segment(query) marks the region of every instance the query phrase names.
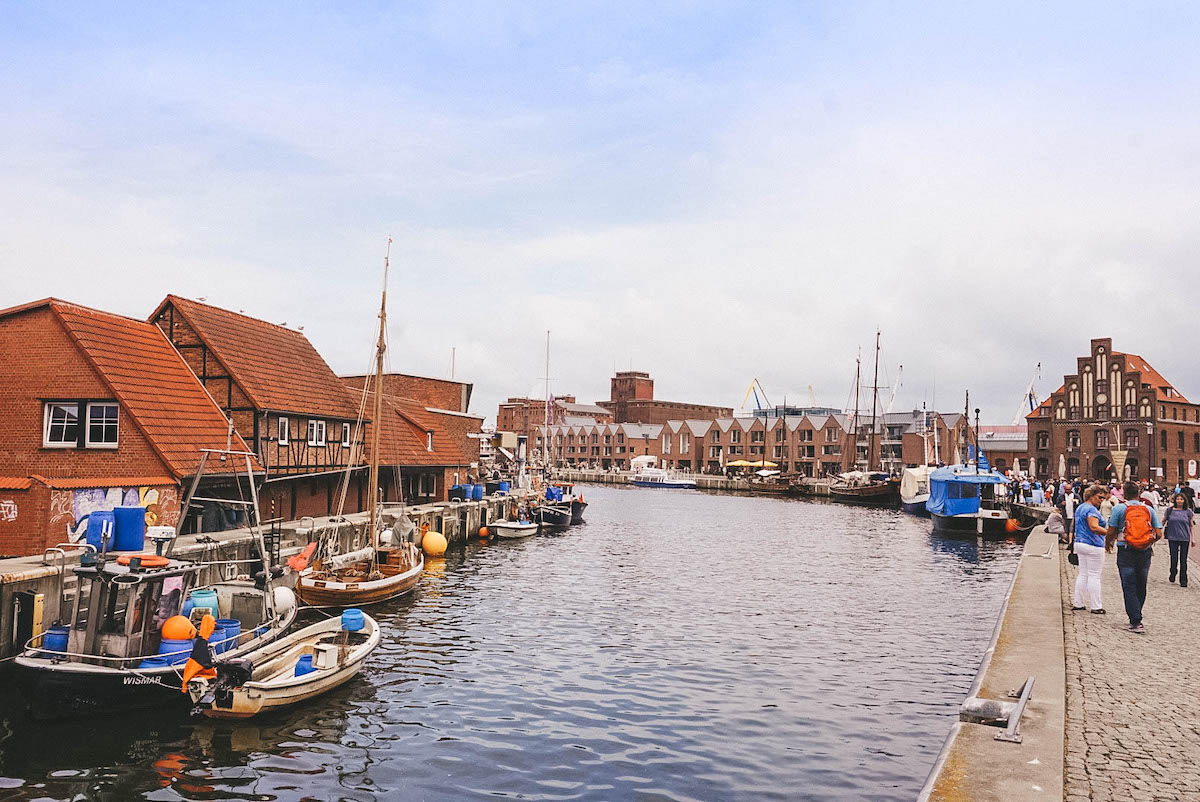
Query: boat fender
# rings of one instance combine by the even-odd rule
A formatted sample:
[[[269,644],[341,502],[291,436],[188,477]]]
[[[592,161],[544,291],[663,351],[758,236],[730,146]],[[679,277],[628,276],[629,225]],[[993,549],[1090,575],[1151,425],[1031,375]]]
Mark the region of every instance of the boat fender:
[[[284,587],[277,587],[273,589],[273,597],[274,607],[277,615],[284,616],[296,607],[296,597],[294,593],[290,588]]]
[[[448,544],[446,539],[440,532],[430,531],[424,535],[422,542],[422,547],[427,555],[434,557],[439,557],[444,555]]]

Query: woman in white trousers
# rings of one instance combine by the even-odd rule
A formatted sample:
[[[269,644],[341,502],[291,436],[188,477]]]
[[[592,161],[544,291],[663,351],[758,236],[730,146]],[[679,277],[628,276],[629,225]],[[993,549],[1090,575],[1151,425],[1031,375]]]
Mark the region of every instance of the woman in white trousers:
[[[1093,485],[1085,489],[1082,504],[1075,510],[1074,551],[1078,556],[1078,575],[1074,589],[1073,610],[1089,609],[1093,614],[1105,614],[1102,604],[1101,575],[1106,549],[1107,521],[1103,519],[1098,507],[1108,495],[1107,489],[1100,485]]]

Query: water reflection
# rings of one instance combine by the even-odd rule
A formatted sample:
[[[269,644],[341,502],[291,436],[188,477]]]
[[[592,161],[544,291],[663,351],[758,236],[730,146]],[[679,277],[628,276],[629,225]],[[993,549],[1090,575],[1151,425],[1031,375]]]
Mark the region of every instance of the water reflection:
[[[668,798],[911,799],[920,786],[974,673],[1019,552],[1019,545],[932,537],[928,521],[892,512],[785,499],[619,488],[588,488],[589,523],[561,535],[467,547],[430,562],[417,594],[375,611],[388,636],[362,676],[310,707],[247,723],[163,720],[151,715],[89,725],[15,725],[0,742],[0,771],[31,797],[193,799],[462,799],[507,795],[548,799]]]

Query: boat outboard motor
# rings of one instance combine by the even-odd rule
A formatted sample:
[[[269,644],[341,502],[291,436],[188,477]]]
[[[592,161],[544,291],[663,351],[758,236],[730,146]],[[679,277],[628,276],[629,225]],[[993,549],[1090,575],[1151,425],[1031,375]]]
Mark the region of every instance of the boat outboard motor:
[[[282,576],[284,572],[283,566],[277,565],[271,567],[269,571],[258,571],[253,574],[253,579],[255,584],[255,588],[259,590],[265,590],[268,580],[268,574],[270,579],[276,579]]]
[[[253,673],[253,665],[250,660],[242,659],[221,662],[217,666],[217,677],[212,687],[211,693],[216,705],[228,708],[232,703],[232,694],[233,690],[251,680]]]

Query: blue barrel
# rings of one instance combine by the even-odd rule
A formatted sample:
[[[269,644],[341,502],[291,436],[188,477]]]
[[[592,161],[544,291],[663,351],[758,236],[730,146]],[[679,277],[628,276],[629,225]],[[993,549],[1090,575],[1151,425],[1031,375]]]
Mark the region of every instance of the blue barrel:
[[[194,641],[192,639],[184,640],[175,640],[162,638],[160,641],[159,650],[159,655],[166,660],[168,665],[176,665],[185,663],[190,656]]]
[[[471,484],[463,484],[462,487],[464,496],[464,500],[471,500],[474,496],[474,491],[475,485]]]
[[[238,639],[241,634],[241,622],[236,619],[217,619],[217,626],[224,631],[224,635],[226,642],[219,651],[223,652],[232,651],[238,647]]]
[[[162,655],[145,658],[138,667],[143,669],[156,668],[164,668],[172,665],[169,658]]]
[[[465,500],[465,495],[463,486],[460,484],[456,484],[450,487],[448,495],[449,500],[453,501],[460,500]]]
[[[499,484],[499,493],[502,495],[509,495],[511,486],[510,483],[502,480]]]
[[[296,665],[294,676],[298,677],[314,671],[315,670],[312,664],[313,659],[312,655],[302,655],[299,659]]]
[[[218,608],[218,599],[216,591],[210,588],[193,590],[189,595],[189,600],[193,602],[193,607],[203,607],[210,608],[215,618],[219,615]]]
[[[480,501],[483,499],[485,486],[482,484],[474,484],[472,487],[472,494],[471,498],[476,501]]]
[[[181,615],[185,617],[190,617],[190,613],[194,606],[194,602],[190,597],[185,600],[182,606]]]
[[[41,648],[45,651],[62,652],[66,652],[67,650],[69,635],[69,627],[65,626],[53,626],[48,629],[43,636]]]
[[[102,546],[102,532],[106,523],[110,531],[107,549],[111,551],[114,547],[115,529],[115,517],[113,511],[95,511],[89,514],[85,540],[99,552],[104,550]]]
[[[225,629],[218,624],[208,639],[210,646],[211,653],[217,655],[226,651],[226,644],[222,642],[226,639]]]
[[[114,508],[113,512],[115,519],[115,550],[126,551],[138,551],[143,549],[145,545],[145,508],[140,506],[124,506]]]
[[[348,608],[343,611],[341,618],[341,629],[350,632],[356,632],[361,630],[365,625],[364,615],[361,610],[353,608]]]

